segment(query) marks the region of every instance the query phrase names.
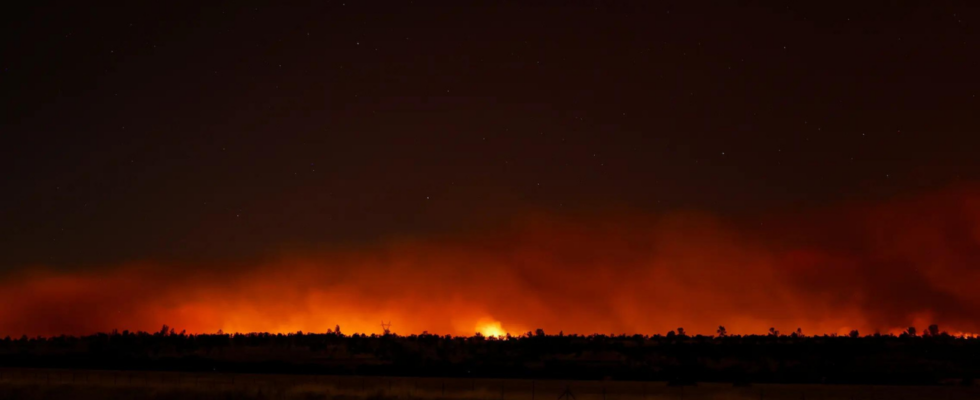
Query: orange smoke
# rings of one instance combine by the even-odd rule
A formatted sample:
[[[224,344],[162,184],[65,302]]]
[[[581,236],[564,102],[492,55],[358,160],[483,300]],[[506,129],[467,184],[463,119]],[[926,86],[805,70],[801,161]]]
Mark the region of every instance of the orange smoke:
[[[787,333],[801,327],[805,334],[890,331],[936,323],[952,332],[980,332],[980,190],[963,187],[877,205],[858,205],[794,216],[771,215],[748,223],[725,221],[698,212],[651,215],[625,211],[587,216],[532,215],[504,228],[455,236],[395,241],[362,248],[282,255],[277,261],[248,265],[196,265],[130,264],[77,273],[27,268],[0,278],[0,336],[79,334],[120,329],[156,331],[164,324],[189,332],[326,331],[339,325],[344,333],[381,331],[381,321],[392,321],[392,331],[399,334],[421,333],[502,335],[542,328],[548,333],[663,333],[683,326],[688,333],[713,334],[720,324],[731,333],[762,333],[773,327]]]

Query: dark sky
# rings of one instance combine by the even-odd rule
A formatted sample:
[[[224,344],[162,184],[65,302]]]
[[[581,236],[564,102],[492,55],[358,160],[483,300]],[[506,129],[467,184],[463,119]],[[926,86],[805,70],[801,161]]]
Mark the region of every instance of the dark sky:
[[[347,246],[392,238],[461,232],[535,210],[573,214],[625,207],[654,214],[690,208],[736,219],[775,211],[792,213],[843,202],[870,201],[979,179],[980,44],[976,29],[980,11],[972,2],[895,6],[901,2],[819,2],[789,6],[774,1],[704,2],[454,2],[342,0],[318,3],[307,8],[238,5],[182,8],[166,4],[109,8],[74,2],[4,11],[0,66],[0,270],[41,264],[58,268],[149,260],[248,259],[284,247]]]

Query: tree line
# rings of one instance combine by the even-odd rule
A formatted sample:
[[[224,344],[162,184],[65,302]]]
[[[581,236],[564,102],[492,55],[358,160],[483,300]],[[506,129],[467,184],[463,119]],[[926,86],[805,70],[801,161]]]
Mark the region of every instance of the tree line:
[[[195,334],[179,333],[166,326],[157,332],[117,332],[72,336],[3,338],[0,342],[0,367],[21,367],[273,373],[519,378],[648,380],[678,382],[767,382],[800,383],[906,384],[971,383],[980,371],[980,339],[946,334],[933,324],[921,333],[911,327],[900,335],[862,334],[806,336],[799,328],[787,335],[774,328],[761,335],[731,335],[721,325],[712,336],[690,335],[681,327],[664,335],[547,334],[542,330],[502,337],[434,335],[344,334],[339,326],[324,333],[235,333]]]

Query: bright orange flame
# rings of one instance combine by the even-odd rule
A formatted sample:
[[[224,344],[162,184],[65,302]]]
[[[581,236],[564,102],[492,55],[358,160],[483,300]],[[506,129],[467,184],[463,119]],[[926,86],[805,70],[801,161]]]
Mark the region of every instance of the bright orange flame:
[[[480,332],[483,336],[490,337],[496,337],[500,338],[505,337],[507,333],[502,327],[501,323],[498,321],[485,321],[477,325],[477,332]]]

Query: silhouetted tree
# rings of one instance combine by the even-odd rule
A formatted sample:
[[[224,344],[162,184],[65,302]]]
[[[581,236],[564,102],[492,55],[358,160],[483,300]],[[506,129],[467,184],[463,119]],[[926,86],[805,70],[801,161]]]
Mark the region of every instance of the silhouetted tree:
[[[158,331],[100,334],[76,338],[71,336],[3,338],[0,342],[0,367],[36,366],[41,361],[52,368],[84,368],[197,370],[203,365],[241,372],[341,373],[360,370],[368,359],[374,366],[363,371],[370,375],[390,374],[453,375],[462,371],[475,377],[489,374],[514,377],[539,374],[574,379],[635,379],[674,379],[695,374],[711,381],[771,379],[799,382],[836,379],[859,380],[865,383],[935,383],[944,377],[980,377],[980,368],[972,361],[980,358],[980,340],[951,338],[940,332],[941,341],[931,339],[938,328],[928,329],[929,340],[911,340],[907,330],[900,340],[892,335],[859,336],[857,329],[839,339],[837,334],[803,337],[799,328],[793,340],[774,339],[780,333],[773,327],[767,334],[739,336],[726,340],[697,335],[679,339],[676,330],[664,335],[595,335],[538,336],[534,331],[504,340],[487,338],[478,333],[469,338],[433,335],[407,336],[361,334],[339,337],[334,334],[300,332],[290,333],[211,334],[169,335],[170,327]],[[839,374],[838,365],[869,372],[846,377]],[[602,367],[593,367],[594,356],[600,353],[610,356]],[[283,359],[279,351],[290,348],[309,350],[292,353]],[[718,325],[718,336],[728,336],[727,329]],[[651,362],[657,362],[657,371],[651,371]],[[479,372],[471,366],[484,365]]]
[[[539,337],[543,337],[545,336],[545,332],[543,331],[544,330],[539,328],[535,330],[535,336]]]
[[[677,335],[683,337],[687,336],[686,335],[686,333],[683,327],[679,327],[677,330]]]
[[[909,327],[908,327],[905,333],[907,335],[911,337],[915,337],[916,335],[916,328],[912,326],[911,326]]]
[[[927,330],[929,335],[935,337],[939,336],[940,333],[939,328],[937,324],[933,324],[928,326]]]

